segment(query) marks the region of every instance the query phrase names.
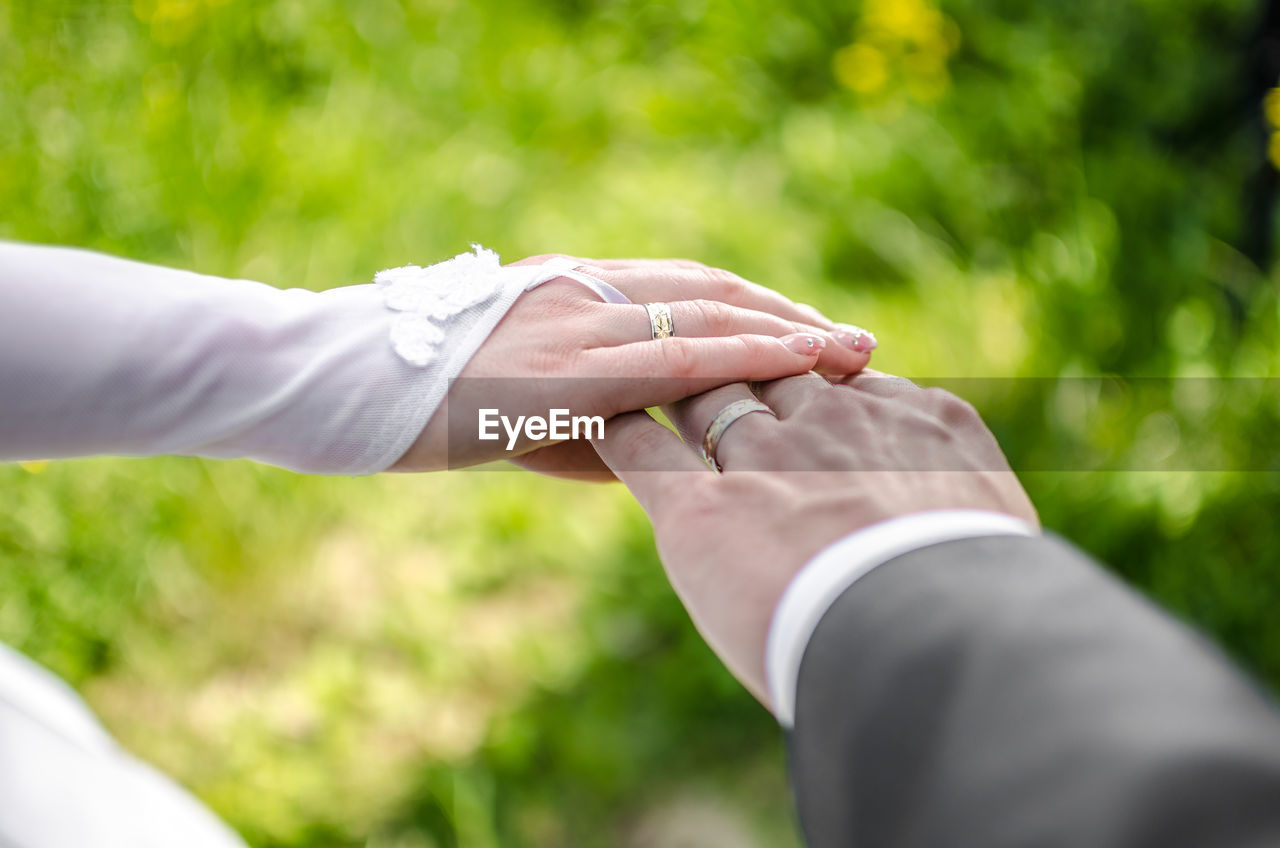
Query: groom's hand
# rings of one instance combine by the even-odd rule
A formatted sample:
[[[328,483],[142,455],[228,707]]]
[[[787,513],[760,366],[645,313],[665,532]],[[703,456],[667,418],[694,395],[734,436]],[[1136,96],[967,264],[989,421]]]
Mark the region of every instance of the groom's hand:
[[[596,447],[601,457],[638,498],[654,525],[658,548],[673,585],[703,637],[744,685],[767,705],[764,658],[768,627],[784,589],[807,560],[831,543],[853,531],[890,518],[928,510],[961,508],[999,511],[1038,525],[1035,511],[990,432],[972,407],[952,394],[883,375],[863,374],[836,385],[813,373],[766,383],[757,395],[778,417],[753,412],[738,419],[723,433],[715,456],[725,469],[723,476],[712,472],[689,445],[700,445],[709,424],[728,403],[755,397],[745,383],[721,387],[678,404],[667,411],[688,445],[644,413],[630,413],[609,421]]]

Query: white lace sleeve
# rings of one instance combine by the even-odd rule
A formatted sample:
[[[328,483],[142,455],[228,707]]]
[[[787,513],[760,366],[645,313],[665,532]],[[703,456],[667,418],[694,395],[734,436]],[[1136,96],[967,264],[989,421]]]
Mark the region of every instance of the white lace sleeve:
[[[135,455],[177,454],[254,459],[308,473],[363,474],[384,470],[405,453],[442,402],[448,387],[521,293],[554,278],[569,276],[610,302],[627,300],[608,284],[573,270],[570,260],[553,260],[541,266],[501,267],[497,255],[482,248],[428,268],[408,267],[381,272],[373,285],[356,285],[317,293],[171,270],[78,250],[0,243],[0,460],[37,459],[96,454]]]

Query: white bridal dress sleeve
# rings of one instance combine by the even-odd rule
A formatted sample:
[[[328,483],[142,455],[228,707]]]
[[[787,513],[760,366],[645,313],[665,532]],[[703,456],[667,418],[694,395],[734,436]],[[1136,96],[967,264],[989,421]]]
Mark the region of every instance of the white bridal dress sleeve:
[[[83,251],[0,243],[0,460],[42,459],[94,454],[246,457],[308,473],[363,474],[387,469],[411,446],[464,366],[521,293],[555,277],[571,277],[611,302],[627,302],[617,290],[557,259],[541,266],[501,267],[497,255],[480,248],[430,268],[408,267],[381,272],[372,283],[316,293],[166,269]],[[0,848],[244,848],[238,836],[173,782],[120,749],[70,687],[23,656],[0,644]]]
[[[406,452],[442,401],[448,387],[522,292],[555,278],[573,278],[610,302],[627,302],[626,297],[598,279],[574,270],[572,260],[556,259],[539,266],[502,267],[495,253],[481,248],[427,268],[412,266],[379,272],[374,283],[316,292],[213,277],[132,262],[85,251],[0,243],[0,460],[44,459],[93,454],[130,455],[184,454],[211,457],[245,457],[307,473],[357,475],[385,470]]]

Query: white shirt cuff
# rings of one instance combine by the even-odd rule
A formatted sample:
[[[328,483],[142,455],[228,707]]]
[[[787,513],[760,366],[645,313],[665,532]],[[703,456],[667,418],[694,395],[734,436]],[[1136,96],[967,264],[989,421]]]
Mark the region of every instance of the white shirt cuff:
[[[792,580],[774,612],[766,647],[766,675],[777,721],[788,729],[793,726],[796,688],[801,661],[808,642],[822,617],[836,600],[854,583],[877,566],[915,550],[942,543],[975,537],[1005,535],[1034,536],[1039,532],[1025,522],[1005,514],[975,510],[939,510],[898,517],[856,531],[834,542],[810,560]]]

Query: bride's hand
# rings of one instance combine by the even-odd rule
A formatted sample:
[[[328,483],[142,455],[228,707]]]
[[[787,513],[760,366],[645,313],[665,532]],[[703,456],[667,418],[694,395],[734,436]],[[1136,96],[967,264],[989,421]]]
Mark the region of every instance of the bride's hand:
[[[828,375],[854,374],[867,365],[875,337],[856,328],[834,324],[812,308],[794,303],[778,293],[725,271],[686,261],[646,260],[582,261],[578,268],[618,288],[632,304],[605,304],[579,283],[556,279],[522,295],[471,359],[420,437],[392,470],[420,471],[506,459],[543,473],[582,478],[612,478],[586,439],[553,443],[522,440],[509,452],[505,435],[494,441],[478,440],[478,409],[492,408],[514,420],[517,415],[547,415],[550,408],[569,409],[573,415],[611,417],[622,412],[661,405],[734,381],[774,379],[815,370]],[[645,303],[668,303],[676,336],[654,341]],[[540,255],[514,264],[543,264],[549,257]]]

